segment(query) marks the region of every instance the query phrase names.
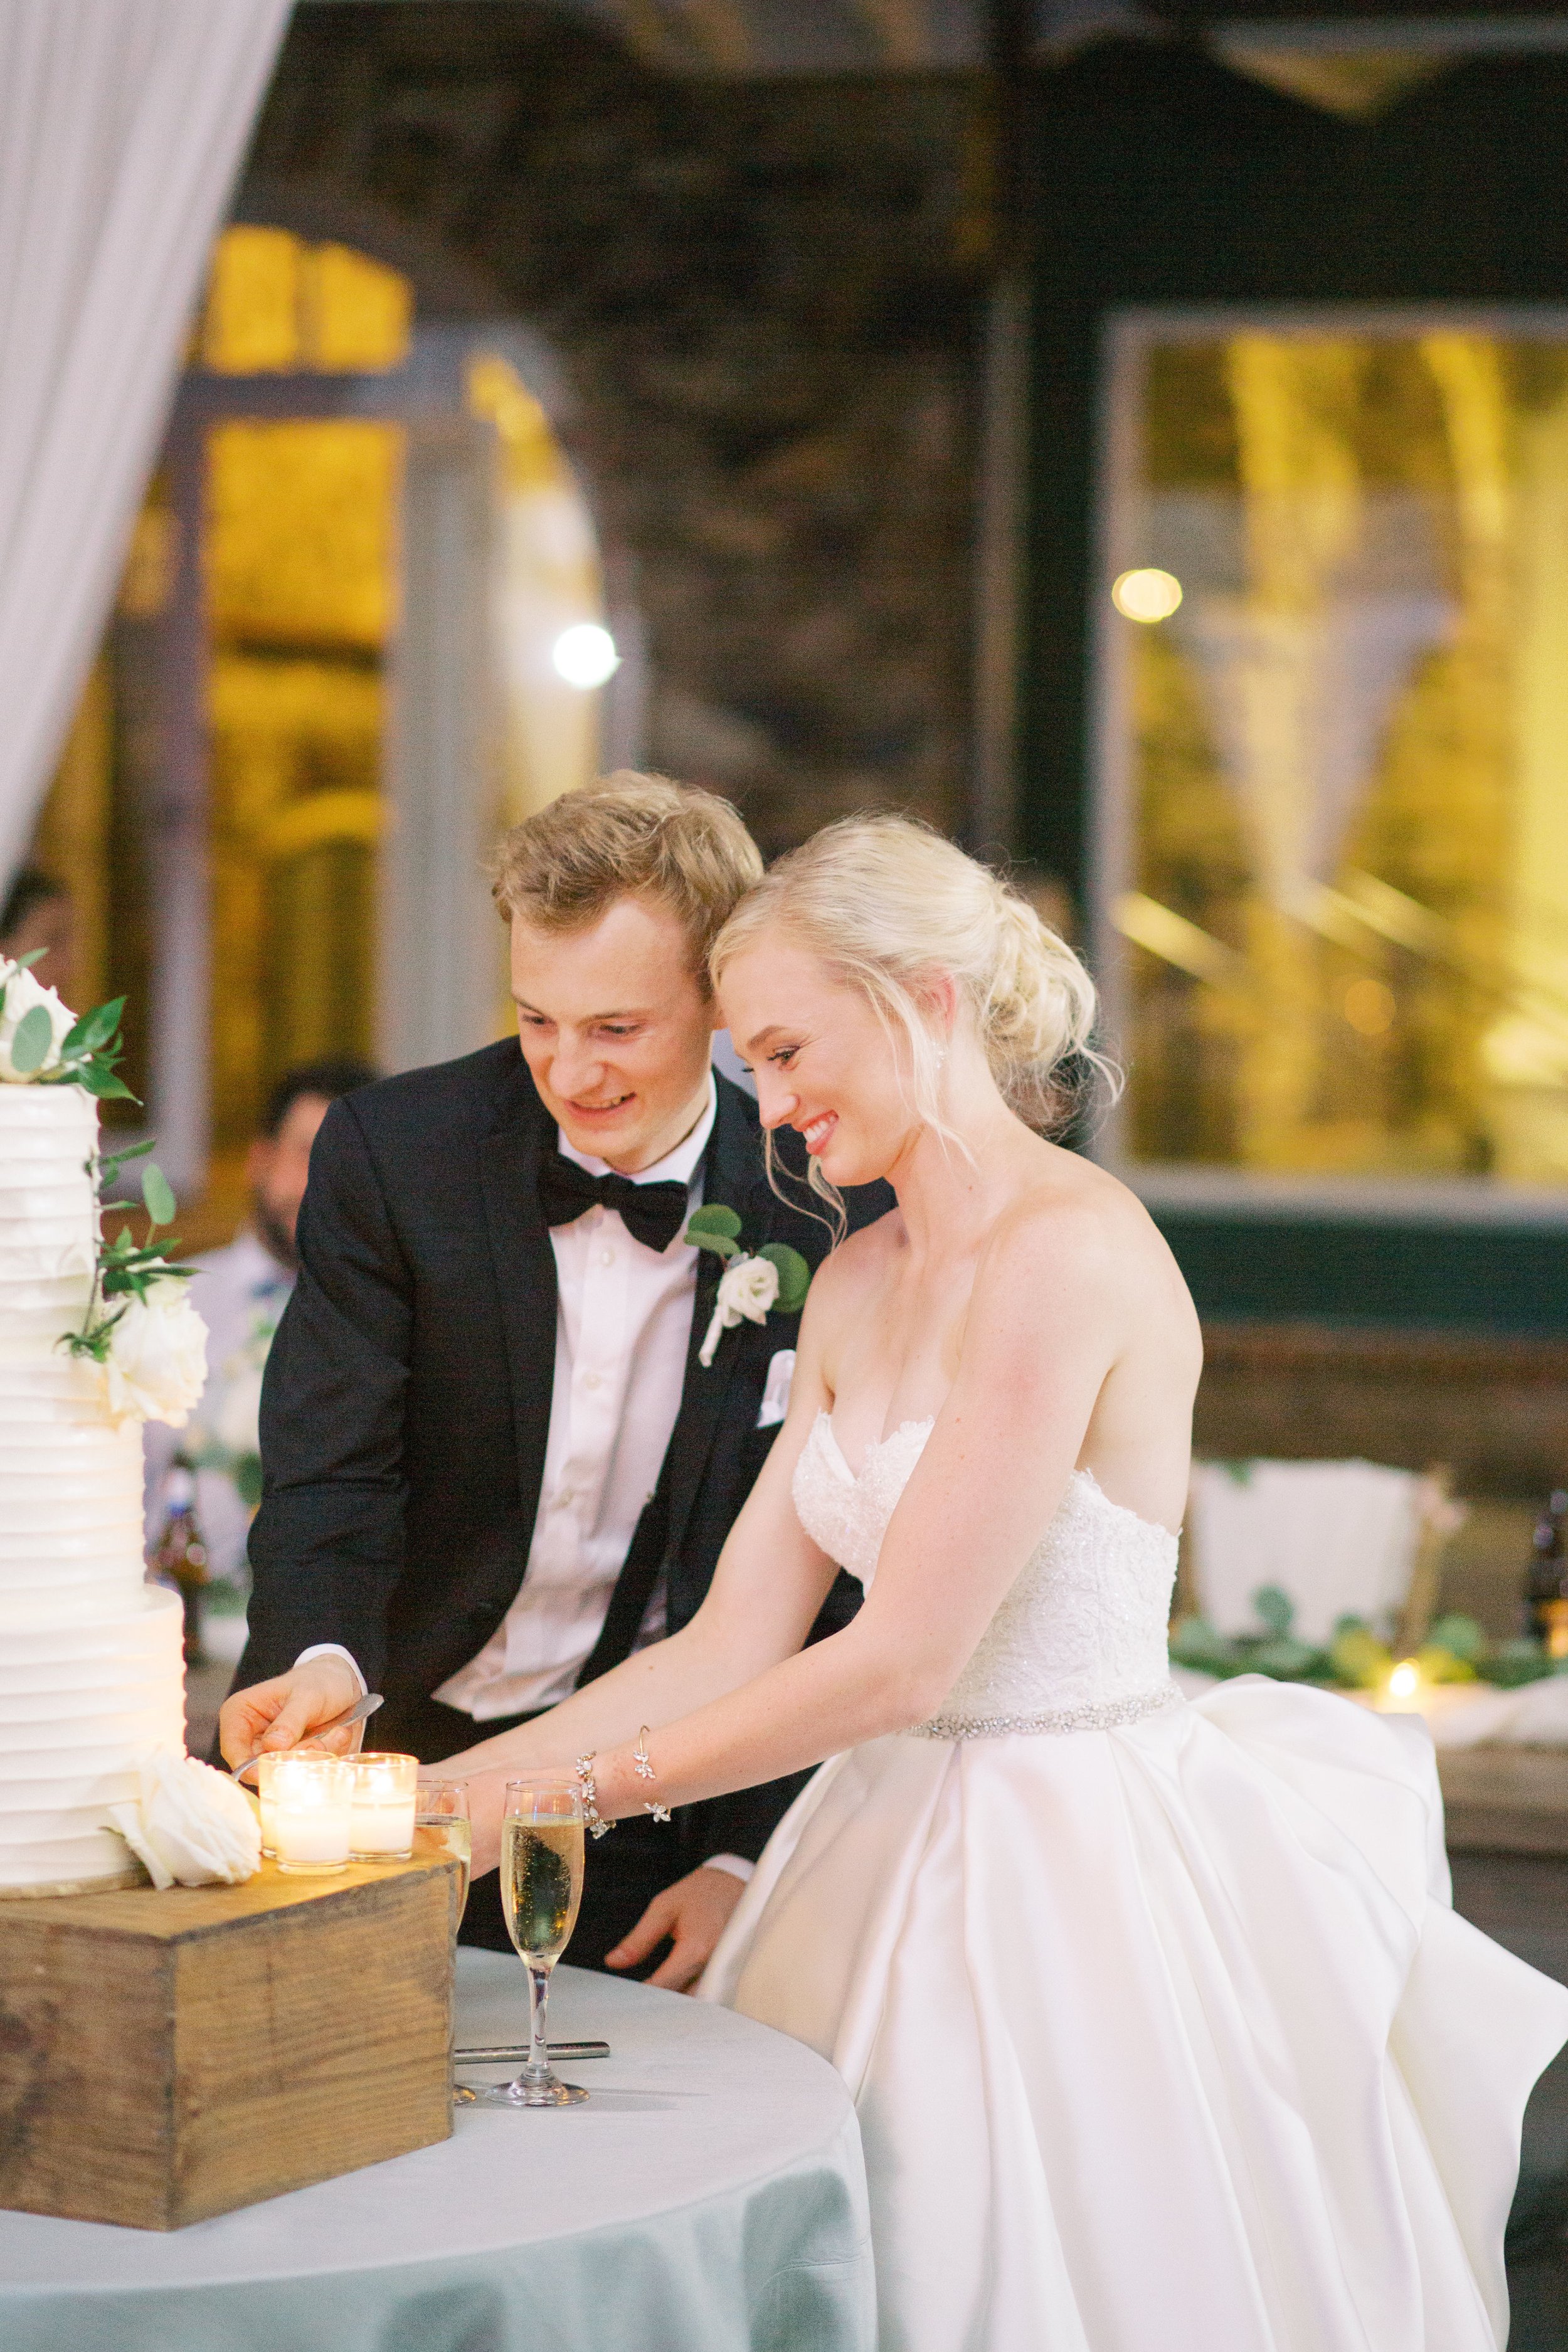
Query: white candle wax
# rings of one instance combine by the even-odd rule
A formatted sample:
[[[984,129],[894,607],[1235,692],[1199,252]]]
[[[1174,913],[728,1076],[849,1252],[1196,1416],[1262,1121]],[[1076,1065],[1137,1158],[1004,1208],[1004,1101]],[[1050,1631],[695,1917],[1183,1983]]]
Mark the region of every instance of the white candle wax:
[[[413,1793],[378,1801],[357,1795],[350,1814],[350,1844],[354,1854],[405,1857],[412,1852],[416,1808]]]
[[[259,1795],[260,1830],[263,1853],[275,1858],[277,1851],[276,1808],[269,1788],[264,1786]]]
[[[346,1864],[350,1850],[350,1808],[346,1801],[296,1805],[279,1798],[275,1806],[275,1832],[279,1863]]]
[[[272,1829],[280,1869],[331,1870],[346,1867],[350,1851],[350,1818],[353,1782],[347,1766],[339,1759],[303,1754],[278,1758],[269,1768]]]

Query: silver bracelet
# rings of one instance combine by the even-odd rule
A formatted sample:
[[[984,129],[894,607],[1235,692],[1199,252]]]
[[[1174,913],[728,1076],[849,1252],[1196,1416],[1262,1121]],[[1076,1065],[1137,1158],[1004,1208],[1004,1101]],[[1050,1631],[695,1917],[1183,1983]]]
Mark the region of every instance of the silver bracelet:
[[[596,1783],[593,1767],[596,1751],[590,1751],[576,1759],[575,1770],[581,1790],[584,1823],[591,1836],[596,1840],[608,1833],[615,1824],[603,1819],[598,1810]]]
[[[648,1727],[646,1724],[640,1729],[637,1744],[633,1752],[635,1773],[639,1780],[651,1782],[656,1777],[655,1769],[648,1756],[646,1745]],[[668,1822],[672,1817],[669,1809],[655,1801],[646,1801],[642,1809],[658,1822]]]

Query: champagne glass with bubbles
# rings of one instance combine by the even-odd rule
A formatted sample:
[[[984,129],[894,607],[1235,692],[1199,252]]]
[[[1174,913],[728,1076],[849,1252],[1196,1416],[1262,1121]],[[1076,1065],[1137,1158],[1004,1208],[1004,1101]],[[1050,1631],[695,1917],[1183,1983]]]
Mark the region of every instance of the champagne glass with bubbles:
[[[548,2063],[546,2014],[551,1973],[571,1937],[581,1903],[584,1866],[584,1822],[581,1788],[573,1773],[543,1772],[507,1782],[500,1870],[503,1909],[510,1937],[528,1970],[530,1988],[530,2048],[528,2059],[512,2083],[476,2091],[477,2102],[514,2106],[563,2106],[584,2101],[585,2090],[561,2082]]]

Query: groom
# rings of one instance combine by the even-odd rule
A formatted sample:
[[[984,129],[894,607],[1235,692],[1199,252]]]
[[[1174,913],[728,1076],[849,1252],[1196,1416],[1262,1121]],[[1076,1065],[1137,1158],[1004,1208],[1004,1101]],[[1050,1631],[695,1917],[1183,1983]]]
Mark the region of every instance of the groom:
[[[530,1717],[693,1615],[784,1412],[795,1323],[777,1315],[726,1331],[708,1370],[699,1362],[721,1262],[678,1238],[701,1202],[738,1212],[743,1249],[783,1240],[817,1265],[828,1243],[825,1223],[784,1205],[768,1185],[755,1104],[712,1067],[707,948],[763,866],[739,816],[716,796],[626,772],[555,802],[505,837],[494,866],[494,897],[511,930],[511,975],[521,1037],[367,1087],[332,1105],[315,1144],[298,1234],[300,1276],[271,1349],[261,1411],[265,1493],[252,1532],[249,1636],[219,1733],[227,1759],[301,1738],[370,1685],[386,1695],[372,1743],[435,1762]],[[688,1984],[707,1960],[757,1855],[798,1784],[790,1781],[679,1811],[669,1826],[639,1818],[593,1848],[582,1912],[567,1957],[578,1965],[635,1967],[668,1938],[655,1982]],[[463,1939],[508,1948],[494,1874],[474,1883]],[[817,1631],[846,1622],[857,1590],[840,1575]],[[858,1201],[857,1223],[886,1206],[879,1188]]]

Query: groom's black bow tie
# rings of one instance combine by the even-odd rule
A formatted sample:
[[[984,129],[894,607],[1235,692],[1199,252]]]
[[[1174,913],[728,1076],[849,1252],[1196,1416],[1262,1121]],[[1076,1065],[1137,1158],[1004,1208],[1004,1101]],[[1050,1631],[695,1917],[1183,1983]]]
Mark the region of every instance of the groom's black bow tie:
[[[662,1253],[684,1225],[688,1212],[688,1185],[679,1181],[659,1181],[641,1185],[614,1171],[596,1177],[555,1150],[542,1161],[539,1179],[539,1197],[546,1223],[552,1226],[572,1222],[596,1204],[618,1213],[633,1237],[649,1248]]]

